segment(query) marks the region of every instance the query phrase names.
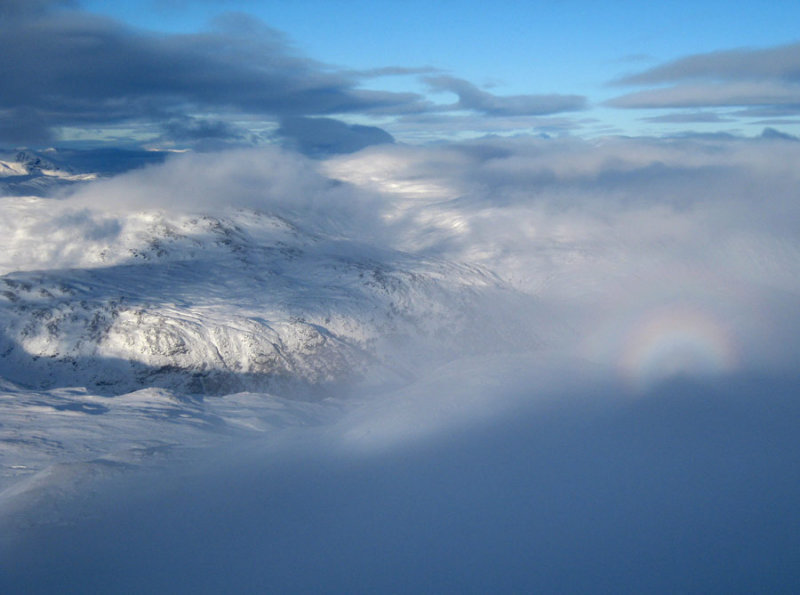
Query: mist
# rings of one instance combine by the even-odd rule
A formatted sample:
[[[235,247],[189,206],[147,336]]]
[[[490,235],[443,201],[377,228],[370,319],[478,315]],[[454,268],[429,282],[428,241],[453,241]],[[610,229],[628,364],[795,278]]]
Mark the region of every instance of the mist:
[[[323,428],[282,431],[265,440],[203,455],[202,462],[116,481],[81,502],[71,524],[29,528],[6,557],[4,583],[11,592],[132,592],[307,591],[391,591],[642,590],[662,592],[714,590],[792,592],[797,583],[798,446],[793,420],[797,419],[796,381],[749,376],[708,383],[686,381],[670,383],[633,401],[619,399],[621,388],[607,381],[588,385],[585,371],[569,369],[583,377],[578,390],[558,390],[542,382],[512,389],[519,377],[481,385],[483,403],[471,402],[470,384],[482,373],[439,377],[397,403],[386,401]],[[524,373],[524,381],[543,380]]]
[[[260,590],[349,592],[622,591],[793,591],[800,580],[800,442],[797,437],[800,269],[800,144],[787,139],[693,138],[670,139],[484,139],[427,147],[380,144],[349,155],[314,160],[277,148],[185,155],[44,199],[2,198],[4,229],[1,272],[89,271],[135,263],[130,250],[158,216],[173,224],[206,212],[237,219],[252,239],[262,236],[242,222],[260,212],[288,223],[280,242],[302,241],[307,259],[279,274],[322,276],[332,265],[299,266],[325,254],[419,274],[426,292],[391,302],[401,311],[390,336],[364,343],[382,367],[395,372],[379,382],[352,380],[308,401],[287,392],[262,394],[290,412],[316,412],[277,423],[261,421],[260,430],[198,445],[163,463],[89,481],[90,489],[55,498],[58,523],[41,522],[14,499],[15,518],[35,519],[6,533],[0,584],[12,592],[207,592]],[[197,235],[163,241],[164,262],[203,262],[218,247]],[[360,295],[352,291],[335,304],[337,315],[381,335],[376,306],[359,315]],[[308,294],[285,290],[258,298],[273,309],[301,302],[313,324],[326,324]],[[205,396],[204,412],[218,415],[240,395]],[[213,298],[233,309],[245,301],[228,288]],[[344,337],[354,323],[329,327]],[[158,294],[151,300],[178,307]]]

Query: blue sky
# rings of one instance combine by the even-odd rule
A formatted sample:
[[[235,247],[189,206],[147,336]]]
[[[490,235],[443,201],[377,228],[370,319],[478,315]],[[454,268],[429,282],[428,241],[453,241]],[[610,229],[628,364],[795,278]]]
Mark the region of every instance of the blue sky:
[[[40,77],[39,93],[52,96],[54,104],[37,106],[21,92],[18,102],[0,106],[11,125],[0,122],[0,142],[32,145],[77,139],[174,145],[272,142],[298,127],[290,118],[333,118],[341,131],[369,143],[376,132],[352,126],[376,127],[403,142],[420,142],[494,134],[533,134],[593,136],[615,134],[660,136],[695,132],[758,135],[766,126],[792,135],[800,133],[800,86],[799,3],[786,1],[729,3],[717,1],[646,3],[624,1],[601,3],[578,0],[539,2],[498,1],[491,4],[464,1],[426,2],[354,1],[343,3],[318,2],[91,0],[79,2],[5,0],[6,22],[23,19],[32,32],[15,27],[33,45],[37,34],[53,39],[68,29],[70,39],[52,44],[52,51],[95,35],[102,40],[95,52],[111,56],[120,49],[116,77],[125,73],[131,56],[148,55],[157,66],[162,51],[165,74],[153,77],[144,60],[129,72],[132,93],[124,99],[120,80],[88,97],[63,82],[67,78],[95,80],[104,75],[93,54],[77,52],[68,67],[50,77]],[[703,72],[613,85],[609,83],[697,55],[712,59]],[[345,93],[346,101],[302,107],[291,91],[279,102],[274,91],[285,83],[285,73],[297,87]],[[734,57],[742,62],[759,61],[754,72],[740,76],[734,63],[721,72],[714,60],[729,61],[724,52],[743,48],[749,51]],[[247,105],[235,104],[237,85],[269,87],[271,99],[253,97]],[[668,87],[676,87],[680,98],[619,98],[640,91],[655,93]],[[259,77],[275,54],[287,70],[268,80]],[[53,61],[38,43],[28,71]],[[165,81],[172,59],[187,76],[179,83]],[[389,67],[412,69],[407,73],[367,77],[364,72]],[[227,62],[216,60],[218,44],[233,49]],[[135,110],[117,109],[135,96],[142,102]],[[351,99],[366,90],[391,96]],[[7,82],[20,74],[12,69],[1,74]],[[302,121],[303,135],[319,122]],[[100,26],[91,20],[99,14],[109,18]],[[75,109],[56,114],[74,99]],[[213,41],[202,37],[211,30],[218,35]],[[50,32],[34,26],[49,21]],[[770,64],[783,63],[783,69],[775,73]],[[98,102],[93,116],[88,113],[91,102]]]

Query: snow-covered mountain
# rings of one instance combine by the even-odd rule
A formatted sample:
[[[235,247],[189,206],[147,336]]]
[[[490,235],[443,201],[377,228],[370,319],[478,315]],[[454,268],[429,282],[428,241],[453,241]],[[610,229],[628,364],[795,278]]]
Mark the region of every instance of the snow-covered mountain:
[[[22,196],[26,195],[43,196],[57,188],[71,185],[77,182],[85,182],[98,178],[97,172],[77,172],[67,165],[63,164],[58,164],[46,157],[27,150],[21,150],[12,155],[0,154],[0,196]]]
[[[24,433],[14,421],[0,427],[0,476],[11,484],[58,461],[72,464],[98,457],[130,458],[121,452],[167,445],[188,445],[208,441],[208,434],[260,431],[284,419],[305,418],[307,405],[346,392],[387,389],[402,386],[425,370],[454,357],[491,351],[500,343],[533,344],[537,339],[524,325],[503,323],[505,315],[492,312],[499,306],[522,307],[531,300],[484,267],[429,254],[411,253],[342,230],[347,224],[334,205],[324,206],[321,214],[306,213],[286,204],[265,203],[264,208],[131,205],[117,207],[74,198],[4,197],[0,203],[0,374],[3,384],[0,404],[7,420],[29,418]],[[93,432],[64,431],[59,418],[81,424],[86,419]],[[16,167],[30,171],[44,165],[18,161]],[[164,434],[163,420],[178,428]],[[282,403],[283,413],[276,416],[276,403]],[[96,432],[98,422],[109,430]]]
[[[333,384],[397,365],[381,360],[381,343],[418,334],[441,337],[447,343],[464,334],[470,309],[478,307],[482,294],[505,291],[497,278],[479,268],[388,252],[381,253],[349,242],[304,233],[300,227],[276,215],[241,210],[224,217],[205,215],[172,215],[156,212],[137,213],[121,219],[122,228],[113,242],[81,255],[90,266],[8,272],[0,278],[2,337],[0,375],[34,389],[81,385],[113,395],[154,385],[195,394],[225,394],[243,390],[267,389],[276,382],[289,381],[310,386]]]

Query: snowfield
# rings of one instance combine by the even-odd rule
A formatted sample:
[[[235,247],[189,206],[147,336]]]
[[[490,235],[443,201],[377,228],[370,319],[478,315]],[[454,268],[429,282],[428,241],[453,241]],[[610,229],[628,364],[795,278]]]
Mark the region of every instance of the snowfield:
[[[401,591],[640,590],[654,592],[742,589],[787,590],[797,578],[800,469],[798,354],[800,350],[800,147],[789,139],[695,139],[667,141],[486,139],[435,147],[381,146],[317,162],[273,149],[171,156],[166,162],[115,175],[77,170],[28,152],[0,163],[0,472],[1,584],[15,591],[202,592],[266,590]]]

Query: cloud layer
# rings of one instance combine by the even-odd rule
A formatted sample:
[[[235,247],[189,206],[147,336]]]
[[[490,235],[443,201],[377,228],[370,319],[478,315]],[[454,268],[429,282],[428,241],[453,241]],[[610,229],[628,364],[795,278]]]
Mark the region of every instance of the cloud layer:
[[[609,105],[625,108],[687,108],[710,107],[739,107],[777,109],[784,115],[800,114],[800,44],[796,43],[763,49],[736,49],[693,55],[659,65],[618,79],[614,84],[629,86],[658,86],[654,88],[633,92],[611,100]]]
[[[153,34],[136,30],[106,18],[77,11],[50,11],[33,17],[21,10],[17,17],[4,20],[0,37],[0,75],[5,89],[0,106],[4,121],[3,140],[12,142],[47,141],[59,127],[100,127],[123,123],[148,124],[157,128],[159,122],[169,122],[163,128],[164,134],[174,133],[173,119],[199,112],[259,115],[267,119],[295,115],[315,115],[401,109],[420,102],[415,94],[359,90],[357,77],[334,71],[295,52],[282,34],[243,14],[221,16],[208,32],[182,35]],[[192,135],[218,138],[221,130],[217,124],[201,122],[192,126]],[[173,135],[176,139],[186,138],[181,132]]]
[[[770,365],[785,361],[785,343],[795,341],[784,332],[786,323],[794,327],[790,297],[800,290],[790,271],[796,269],[800,252],[795,226],[800,224],[796,200],[798,144],[786,138],[736,139],[683,139],[673,141],[611,139],[596,144],[576,140],[486,140],[446,148],[413,149],[403,147],[372,148],[354,157],[339,158],[329,162],[331,174],[363,187],[399,197],[385,216],[398,231],[396,237],[404,249],[422,249],[447,257],[482,264],[554,309],[565,308],[582,347],[571,347],[608,363],[622,361],[629,332],[648,321],[673,320],[675,326],[698,324],[706,316],[719,321],[700,333],[717,346],[725,342],[708,329],[718,326],[737,345],[737,362]],[[714,352],[727,362],[725,351]]]
[[[587,103],[585,97],[577,95],[546,94],[538,95],[497,96],[478,88],[468,81],[448,76],[437,76],[424,79],[432,89],[439,91],[449,91],[458,95],[459,101],[451,108],[457,110],[471,110],[492,116],[540,116],[585,109]]]
[[[419,93],[363,89],[362,82],[376,77],[431,75],[435,68],[394,66],[362,71],[334,68],[300,54],[282,33],[245,14],[229,13],[216,18],[207,31],[189,34],[163,34],[134,29],[111,19],[74,9],[70,3],[52,2],[24,3],[11,2],[3,5],[7,17],[0,24],[0,77],[5,91],[0,99],[0,142],[39,145],[53,143],[67,130],[81,130],[96,135],[119,127],[121,139],[131,144],[150,140],[165,144],[196,145],[208,149],[229,144],[247,145],[267,141],[275,123],[282,123],[277,134],[285,133],[296,148],[319,153],[319,146],[330,146],[334,152],[389,140],[381,130],[331,123],[331,116],[354,114],[386,118],[402,114],[438,113],[463,109],[483,116],[515,116],[546,115],[585,108],[585,98],[574,95],[527,95],[502,97],[481,90],[461,79],[443,76],[428,78],[430,87],[455,91],[460,97],[457,105],[437,105]],[[312,123],[319,138],[308,140]]]

